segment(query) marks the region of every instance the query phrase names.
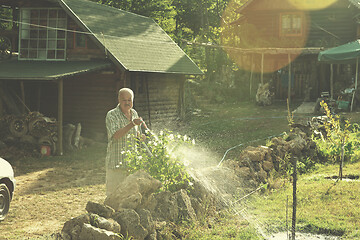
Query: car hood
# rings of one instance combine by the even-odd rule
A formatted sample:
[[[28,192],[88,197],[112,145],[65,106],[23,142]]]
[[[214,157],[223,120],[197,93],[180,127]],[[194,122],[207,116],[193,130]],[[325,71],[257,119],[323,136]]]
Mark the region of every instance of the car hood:
[[[12,166],[7,161],[0,157],[0,179],[5,178],[9,178],[13,183],[15,187],[15,183],[14,172]]]

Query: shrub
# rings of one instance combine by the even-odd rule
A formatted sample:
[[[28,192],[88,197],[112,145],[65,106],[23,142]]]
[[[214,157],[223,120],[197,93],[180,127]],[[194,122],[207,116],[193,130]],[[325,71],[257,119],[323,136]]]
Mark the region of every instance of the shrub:
[[[179,157],[172,156],[171,153],[178,147],[183,144],[191,145],[196,143],[191,139],[186,136],[172,134],[171,132],[166,130],[167,131],[160,131],[159,135],[157,136],[151,133],[144,142],[138,141],[138,143],[125,153],[126,154],[125,161],[128,169],[131,173],[141,169],[146,171],[153,177],[161,182],[162,186],[161,190],[168,190],[173,192],[183,188],[185,189],[192,184],[189,176],[185,169],[184,164],[180,161]]]
[[[320,104],[324,109],[328,119],[324,124],[326,135],[324,138],[313,138],[316,143],[318,148],[329,161],[333,163],[338,162],[340,165],[339,176],[342,177],[342,166],[345,161],[358,161],[359,152],[359,148],[360,144],[358,138],[359,133],[358,132],[359,126],[356,124],[352,126],[349,120],[344,118],[341,118],[337,115],[333,115],[330,110],[326,103],[322,102]]]

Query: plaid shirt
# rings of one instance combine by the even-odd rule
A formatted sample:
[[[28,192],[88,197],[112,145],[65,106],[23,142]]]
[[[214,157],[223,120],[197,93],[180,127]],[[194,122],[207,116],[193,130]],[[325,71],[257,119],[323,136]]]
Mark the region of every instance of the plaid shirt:
[[[119,104],[117,107],[111,110],[107,113],[106,120],[106,125],[108,138],[108,142],[106,160],[106,164],[107,168],[113,169],[118,168],[125,165],[124,161],[125,152],[131,148],[128,146],[135,146],[137,132],[142,130],[137,126],[133,127],[126,135],[118,139],[114,139],[113,136],[115,132],[129,124],[130,122],[125,115],[121,110]],[[131,109],[132,120],[139,117],[137,113],[134,109]]]

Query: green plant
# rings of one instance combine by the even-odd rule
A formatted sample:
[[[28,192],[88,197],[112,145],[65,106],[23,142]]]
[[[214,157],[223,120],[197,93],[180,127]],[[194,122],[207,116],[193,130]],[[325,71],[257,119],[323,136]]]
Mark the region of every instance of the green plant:
[[[132,149],[127,151],[125,159],[126,165],[129,171],[132,172],[142,169],[148,172],[153,177],[162,182],[162,190],[176,191],[182,188],[186,189],[188,187],[192,185],[190,177],[186,171],[184,164],[180,161],[179,157],[172,156],[171,153],[175,151],[177,147],[183,144],[190,145],[195,144],[195,141],[186,136],[172,134],[169,130],[164,131],[160,131],[158,136],[152,135],[143,142],[139,141]]]
[[[326,138],[321,139],[317,139],[317,143],[320,148],[325,154],[327,156],[331,159],[331,157],[334,161],[339,163],[339,178],[342,179],[342,171],[345,158],[349,158],[353,151],[352,144],[353,143],[349,142],[351,132],[350,129],[350,121],[347,119],[343,119],[341,124],[339,115],[333,116],[329,108],[323,100],[320,104],[323,108],[326,114],[328,120],[324,122],[324,125],[326,134]]]

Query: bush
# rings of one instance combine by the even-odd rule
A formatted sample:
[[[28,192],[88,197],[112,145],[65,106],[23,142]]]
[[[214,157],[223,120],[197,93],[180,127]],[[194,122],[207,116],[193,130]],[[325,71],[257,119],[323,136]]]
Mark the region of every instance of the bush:
[[[160,131],[159,136],[151,135],[143,142],[138,141],[137,145],[132,147],[132,149],[123,154],[127,154],[124,160],[129,171],[132,172],[142,169],[146,171],[154,178],[162,182],[162,186],[161,190],[168,190],[173,192],[183,188],[185,189],[192,185],[188,173],[186,172],[184,164],[177,158],[170,155],[176,148],[182,144],[186,144],[188,145],[195,144],[195,142],[186,136],[172,134],[170,131]]]

